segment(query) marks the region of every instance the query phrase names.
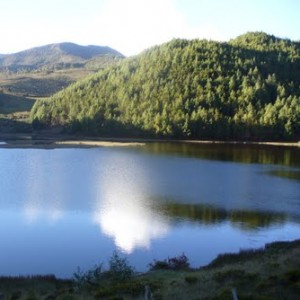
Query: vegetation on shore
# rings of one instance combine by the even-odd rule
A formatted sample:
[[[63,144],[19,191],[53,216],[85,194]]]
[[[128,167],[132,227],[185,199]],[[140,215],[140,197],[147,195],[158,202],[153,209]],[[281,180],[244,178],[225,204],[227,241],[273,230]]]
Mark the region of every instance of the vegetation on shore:
[[[205,139],[280,140],[298,139],[300,134],[300,43],[278,38],[264,33],[248,33],[226,43],[222,43],[204,40],[185,40],[175,39],[168,43],[154,47],[137,56],[125,59],[113,66],[102,70],[97,74],[76,83],[47,100],[37,101],[32,110],[32,120],[36,128],[59,125],[67,128],[69,132],[81,132],[89,134],[116,136],[120,135],[135,136]]]
[[[109,262],[109,270],[104,270],[101,264],[86,272],[76,271],[73,279],[67,280],[57,279],[53,276],[42,276],[10,278],[6,277],[0,277],[0,293],[7,299],[32,299],[55,299],[59,300],[84,299],[145,299],[145,292],[150,293],[153,299],[232,299],[232,289],[236,290],[239,299],[256,299],[260,300],[277,299],[298,299],[300,291],[300,239],[292,242],[277,242],[266,245],[264,249],[250,250],[244,250],[237,254],[227,254],[221,255],[208,265],[199,269],[190,268],[188,258],[184,255],[160,261],[154,261],[150,266],[150,270],[143,274],[136,274],[126,259],[115,252]]]

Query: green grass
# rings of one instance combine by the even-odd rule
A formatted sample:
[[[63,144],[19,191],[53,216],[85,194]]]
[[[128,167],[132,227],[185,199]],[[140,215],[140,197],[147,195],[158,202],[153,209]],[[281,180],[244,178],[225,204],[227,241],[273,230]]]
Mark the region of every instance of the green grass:
[[[179,299],[195,300],[200,299],[232,299],[232,289],[236,290],[239,300],[248,299],[260,300],[281,299],[299,299],[300,289],[300,240],[294,242],[274,243],[266,246],[265,250],[253,251],[247,251],[247,260],[244,253],[230,256],[230,260],[226,259],[223,263],[206,268],[182,270],[159,270],[151,271],[118,281],[101,281],[79,288],[70,280],[60,280],[52,276],[20,277],[15,278],[5,277],[0,278],[0,291],[5,295],[6,299],[19,300],[48,299],[66,300],[79,299],[121,299],[125,300],[130,299],[143,299],[145,286],[149,286],[154,299],[164,299],[168,300]]]

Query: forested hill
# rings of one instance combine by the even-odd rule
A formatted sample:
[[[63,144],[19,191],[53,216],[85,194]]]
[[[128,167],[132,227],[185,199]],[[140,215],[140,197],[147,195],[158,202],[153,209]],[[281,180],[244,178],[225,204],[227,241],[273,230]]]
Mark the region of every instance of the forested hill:
[[[32,111],[32,119],[36,127],[47,125],[63,125],[71,131],[80,131],[90,134],[106,135],[147,136],[184,138],[249,139],[298,139],[300,135],[300,43],[278,38],[264,33],[248,33],[226,43],[222,43],[204,40],[187,40],[175,39],[163,45],[154,47],[137,56],[126,59],[111,67],[104,70],[89,78],[74,84],[47,100],[38,101]]]

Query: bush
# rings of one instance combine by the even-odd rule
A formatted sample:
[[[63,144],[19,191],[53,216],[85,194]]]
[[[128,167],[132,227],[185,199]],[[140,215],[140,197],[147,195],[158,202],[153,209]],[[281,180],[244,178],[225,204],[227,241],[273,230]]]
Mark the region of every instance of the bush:
[[[74,273],[73,276],[74,283],[76,288],[80,289],[81,288],[88,285],[97,285],[103,277],[104,275],[102,268],[102,264],[98,265],[95,265],[94,268],[91,269],[85,272],[82,272],[78,266],[77,272]]]
[[[85,272],[81,271],[80,268],[73,274],[73,281],[76,289],[88,288],[92,286],[100,287],[101,286],[106,287],[104,290],[105,294],[107,294],[107,288],[110,289],[110,286],[112,286],[116,283],[124,282],[132,277],[134,273],[134,268],[131,266],[129,264],[126,257],[122,257],[115,251],[109,261],[109,270],[103,270],[103,264],[96,265],[91,269]],[[100,291],[103,292],[103,289]]]
[[[118,281],[116,282],[123,281],[129,279],[133,276],[134,272],[134,268],[131,266],[129,264],[126,257],[120,257],[120,255],[115,251],[109,261],[109,274],[112,281]]]
[[[149,264],[149,267],[151,271],[154,270],[179,270],[188,269],[189,267],[190,266],[188,257],[183,253],[181,256],[174,257],[165,259],[166,260],[160,261],[154,260],[154,262]]]
[[[195,276],[193,276],[189,275],[191,276],[186,276],[185,279],[186,282],[190,284],[193,284],[197,282],[198,278]]]
[[[284,274],[283,278],[289,283],[295,283],[300,282],[300,270],[296,269],[292,269],[288,271]]]

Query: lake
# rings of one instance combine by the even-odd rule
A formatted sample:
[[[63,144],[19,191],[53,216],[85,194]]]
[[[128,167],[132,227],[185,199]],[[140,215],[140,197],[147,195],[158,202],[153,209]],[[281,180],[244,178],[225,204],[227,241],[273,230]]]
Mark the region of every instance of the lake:
[[[300,149],[238,145],[218,145],[171,143],[149,143],[144,146],[60,149],[0,149],[0,239],[1,243],[0,260],[0,275],[54,274],[59,277],[71,277],[78,267],[85,270],[99,263],[108,261],[114,250],[120,251],[138,271],[145,271],[154,259],[163,259],[184,253],[188,256],[193,267],[205,265],[222,252],[237,252],[241,249],[261,247],[266,243],[278,240],[291,240],[300,238]]]

